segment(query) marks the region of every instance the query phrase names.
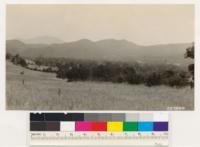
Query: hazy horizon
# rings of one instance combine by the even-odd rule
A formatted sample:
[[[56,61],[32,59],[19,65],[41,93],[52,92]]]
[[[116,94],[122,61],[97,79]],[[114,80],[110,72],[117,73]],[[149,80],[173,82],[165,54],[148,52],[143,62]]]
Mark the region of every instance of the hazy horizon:
[[[52,36],[35,36],[37,37],[29,38],[16,38],[6,39],[7,41],[12,40],[17,40],[22,42],[26,44],[30,44],[25,41],[23,40],[27,40],[25,39],[29,40],[42,37],[50,37],[58,39],[60,39],[60,41],[62,41],[62,43],[68,43],[77,42],[83,40],[88,40],[95,43],[96,42],[107,40],[112,40],[121,41],[125,41],[130,42],[137,45],[142,46],[150,46],[159,45],[163,45],[178,44],[191,44],[189,43],[193,44],[194,42],[195,41],[187,42],[175,42],[169,43],[171,42],[165,43],[149,44],[143,45],[145,44],[140,44],[136,42],[125,39],[121,39],[107,38],[98,40],[94,40],[86,38],[79,39],[77,40],[67,41],[61,40],[62,39]],[[43,43],[32,43],[34,44],[43,44]],[[56,43],[48,43],[50,44],[58,44]],[[46,43],[44,43],[44,44],[48,44]],[[31,42],[30,45],[31,44],[32,44]]]
[[[139,45],[173,44],[176,43],[187,43],[194,42],[194,5],[143,5],[70,5],[15,5],[7,5],[7,14],[6,21],[7,25],[6,36],[6,40],[17,39],[28,39],[45,36],[58,38],[64,42],[70,42],[85,39],[96,41],[108,39],[125,40],[130,41]]]

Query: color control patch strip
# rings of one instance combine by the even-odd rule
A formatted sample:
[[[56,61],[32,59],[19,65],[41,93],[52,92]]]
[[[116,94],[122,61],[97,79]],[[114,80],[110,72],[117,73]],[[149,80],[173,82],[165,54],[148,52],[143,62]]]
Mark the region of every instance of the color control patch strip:
[[[66,114],[62,113],[57,113],[35,114],[31,113],[30,118],[30,131],[114,131],[112,132],[119,131],[168,131],[168,118],[166,117],[165,119],[161,120],[160,119],[155,117],[151,114],[118,114],[114,113],[114,114],[109,113],[103,114],[95,113],[70,113]]]
[[[99,140],[106,145],[109,145],[109,142],[113,144],[121,142],[122,144],[126,143],[124,141],[125,139],[127,144],[140,145],[155,144],[159,143],[164,144],[168,144],[168,132],[169,128],[168,119],[168,114],[166,113],[110,113],[47,113],[30,113],[30,139],[31,145],[37,144],[44,145],[62,145],[76,145],[78,140],[83,145],[98,145],[95,140]],[[110,141],[114,139],[116,140],[116,142]],[[68,140],[68,142],[65,141]]]

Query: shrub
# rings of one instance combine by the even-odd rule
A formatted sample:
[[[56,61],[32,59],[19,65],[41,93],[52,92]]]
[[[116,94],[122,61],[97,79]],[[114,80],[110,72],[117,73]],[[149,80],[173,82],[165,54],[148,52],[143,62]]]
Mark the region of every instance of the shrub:
[[[27,65],[25,59],[24,59],[17,54],[13,57],[12,56],[11,62],[13,62],[13,64],[20,65],[23,67],[26,67]]]
[[[159,85],[161,84],[161,74],[160,73],[153,72],[151,73],[150,73],[146,76],[145,81],[145,85],[149,86],[150,88],[150,86]]]

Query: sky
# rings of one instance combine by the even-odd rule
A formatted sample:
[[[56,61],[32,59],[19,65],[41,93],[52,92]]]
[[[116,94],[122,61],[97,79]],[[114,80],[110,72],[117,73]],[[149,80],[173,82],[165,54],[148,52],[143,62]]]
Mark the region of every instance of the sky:
[[[125,39],[141,45],[165,44],[170,43],[177,43],[194,42],[194,5],[183,4],[169,5],[164,4],[160,5],[138,5],[134,4],[130,5],[81,5],[64,4],[56,5],[55,4],[49,5],[42,4],[32,5],[13,5],[7,5],[6,16],[6,39],[27,39],[42,36],[46,36],[55,37],[67,42],[83,39],[89,39],[95,41],[105,39]]]

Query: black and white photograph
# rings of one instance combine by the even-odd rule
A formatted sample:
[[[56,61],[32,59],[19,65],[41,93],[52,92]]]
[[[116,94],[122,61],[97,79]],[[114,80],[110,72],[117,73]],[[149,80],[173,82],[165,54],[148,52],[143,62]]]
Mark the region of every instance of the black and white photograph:
[[[195,22],[194,5],[190,4],[48,4],[6,4],[6,53],[5,57],[6,63],[6,110],[97,110],[104,111],[108,110],[165,111],[177,111],[194,110],[194,51],[195,45],[194,28]]]

